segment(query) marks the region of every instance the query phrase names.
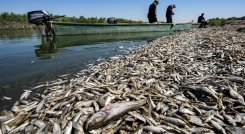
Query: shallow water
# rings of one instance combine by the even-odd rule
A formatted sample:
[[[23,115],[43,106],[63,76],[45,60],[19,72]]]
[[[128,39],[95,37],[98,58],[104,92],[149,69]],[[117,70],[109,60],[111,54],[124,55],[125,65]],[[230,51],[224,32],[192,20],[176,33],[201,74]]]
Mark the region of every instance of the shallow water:
[[[95,35],[73,36],[61,36],[51,40],[42,37],[35,31],[18,31],[0,31],[0,110],[5,109],[9,109],[12,105],[19,97],[24,90],[38,85],[43,82],[57,79],[58,75],[69,74],[73,74],[81,70],[86,68],[88,64],[99,59],[103,59],[124,53],[130,49],[144,45],[149,41],[158,37],[171,34],[169,33],[141,33],[119,34]],[[6,97],[12,98],[6,101]]]

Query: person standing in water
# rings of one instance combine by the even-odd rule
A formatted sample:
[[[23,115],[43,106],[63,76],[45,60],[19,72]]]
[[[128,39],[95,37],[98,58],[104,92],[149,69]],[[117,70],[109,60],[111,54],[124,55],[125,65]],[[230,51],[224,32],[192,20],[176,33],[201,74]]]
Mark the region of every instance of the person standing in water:
[[[174,16],[174,14],[173,10],[172,12],[173,8],[176,8],[176,5],[174,4],[170,5],[169,5],[166,11],[166,15],[167,23],[173,23],[172,16],[173,14]]]
[[[157,6],[159,3],[159,1],[158,0],[154,0],[154,2],[150,5],[149,10],[147,17],[148,17],[149,23],[153,23],[157,22],[157,15],[156,14]]]

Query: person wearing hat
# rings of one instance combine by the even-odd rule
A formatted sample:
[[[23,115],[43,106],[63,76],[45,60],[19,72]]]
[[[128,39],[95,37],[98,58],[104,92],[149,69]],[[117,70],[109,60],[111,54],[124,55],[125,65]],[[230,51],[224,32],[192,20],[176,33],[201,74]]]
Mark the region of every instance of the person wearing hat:
[[[158,0],[154,0],[154,1],[149,7],[149,11],[147,16],[149,21],[149,23],[153,23],[157,22],[157,18],[156,11],[157,6],[159,3],[159,1]]]
[[[198,23],[201,23],[199,27],[199,28],[203,28],[201,27],[206,28],[207,22],[206,20],[205,22],[204,13],[202,13],[201,16],[198,17]]]
[[[173,23],[172,19],[172,15],[174,15],[174,14],[173,10],[172,12],[173,8],[176,8],[176,5],[174,4],[170,5],[169,5],[167,9],[166,14],[167,23]]]

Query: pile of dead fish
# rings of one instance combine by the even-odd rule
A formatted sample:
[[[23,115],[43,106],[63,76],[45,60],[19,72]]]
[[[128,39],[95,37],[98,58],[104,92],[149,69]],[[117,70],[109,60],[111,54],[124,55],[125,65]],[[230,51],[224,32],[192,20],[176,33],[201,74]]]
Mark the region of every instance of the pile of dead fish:
[[[72,133],[103,133],[107,134],[114,133],[122,133],[120,134],[133,133],[137,134],[146,133],[182,133],[186,134],[195,133],[245,133],[245,104],[244,100],[245,78],[245,34],[236,32],[236,30],[221,28],[208,28],[206,29],[194,29],[171,36],[157,39],[146,46],[133,50],[127,54],[112,58],[96,65],[90,66],[87,70],[83,70],[75,75],[76,77],[70,80],[68,84],[61,84],[62,80],[50,87],[48,87],[42,95],[29,91],[24,92],[21,96],[19,101],[13,106],[12,110],[4,113],[0,117],[1,127],[0,134],[7,133],[25,133],[29,134],[36,133],[63,133],[67,134]]]

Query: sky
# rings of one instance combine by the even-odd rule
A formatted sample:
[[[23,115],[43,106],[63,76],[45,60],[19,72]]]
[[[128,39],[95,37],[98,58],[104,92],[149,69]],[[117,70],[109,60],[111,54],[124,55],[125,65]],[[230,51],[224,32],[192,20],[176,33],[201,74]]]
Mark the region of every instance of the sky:
[[[55,15],[62,15],[80,17],[80,16],[89,17],[106,17],[104,18],[112,17],[129,19],[134,20],[138,20],[147,21],[147,15],[149,6],[154,0],[0,0],[0,13],[3,12],[26,13],[30,11],[39,10],[44,10],[49,12]],[[198,16],[202,13],[205,13],[205,19],[220,17],[221,18],[236,17],[240,17],[245,16],[245,0],[159,0],[160,2],[157,8],[157,15],[158,21],[166,21],[165,15],[166,9],[168,5],[175,4],[177,8],[173,10],[175,14],[173,17],[175,23],[185,22],[196,21]]]

